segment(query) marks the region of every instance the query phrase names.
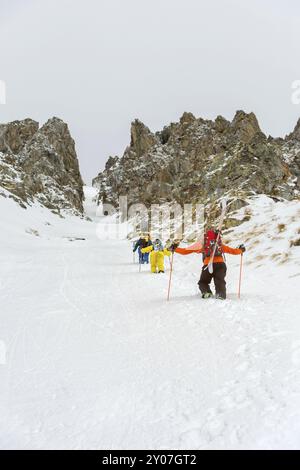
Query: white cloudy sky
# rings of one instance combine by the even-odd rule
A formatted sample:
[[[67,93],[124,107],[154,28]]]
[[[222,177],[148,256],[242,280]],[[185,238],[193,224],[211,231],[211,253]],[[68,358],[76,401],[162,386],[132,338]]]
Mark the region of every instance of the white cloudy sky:
[[[108,156],[122,153],[129,140],[130,122],[137,117],[155,131],[171,121],[176,121],[185,110],[206,118],[214,118],[220,113],[231,120],[237,108],[256,112],[264,132],[279,136],[290,132],[300,114],[300,106],[291,103],[291,83],[300,78],[299,48],[300,40],[300,4],[298,0],[63,0],[0,0],[0,79],[5,80],[7,88],[7,105],[0,105],[0,122],[31,117],[42,123],[55,114],[67,121],[75,139],[82,172],[86,181],[90,181],[103,166]]]

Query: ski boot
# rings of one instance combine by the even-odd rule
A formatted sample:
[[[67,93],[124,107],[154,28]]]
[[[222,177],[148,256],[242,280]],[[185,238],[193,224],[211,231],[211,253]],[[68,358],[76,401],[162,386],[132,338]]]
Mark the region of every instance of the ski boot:
[[[226,298],[220,295],[216,294],[215,297],[215,299],[220,300],[226,300]]]
[[[209,292],[205,292],[207,293],[202,294],[202,298],[205,299],[212,298],[213,296],[213,294]]]

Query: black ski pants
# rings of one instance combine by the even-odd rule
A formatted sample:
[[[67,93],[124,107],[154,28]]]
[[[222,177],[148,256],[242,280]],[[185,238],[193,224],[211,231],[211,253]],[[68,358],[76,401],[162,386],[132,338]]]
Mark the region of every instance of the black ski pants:
[[[199,288],[202,294],[208,293],[212,293],[210,288],[210,284],[213,278],[215,284],[216,296],[221,298],[226,299],[226,283],[225,279],[227,268],[225,263],[213,263],[213,273],[210,273],[207,266],[203,266],[199,282],[198,281]]]

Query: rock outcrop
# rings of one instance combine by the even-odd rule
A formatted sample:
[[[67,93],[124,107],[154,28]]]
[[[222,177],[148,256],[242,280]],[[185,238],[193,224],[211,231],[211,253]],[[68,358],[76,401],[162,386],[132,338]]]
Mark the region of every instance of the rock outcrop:
[[[131,142],[121,158],[110,157],[104,170],[93,180],[93,185],[99,189],[99,202],[117,204],[119,196],[127,195],[130,203],[143,203],[147,205],[152,203],[177,202],[181,204],[199,202],[210,205],[220,197],[226,195],[236,201],[231,208],[238,208],[249,195],[265,194],[275,198],[292,199],[300,195],[300,120],[292,133],[284,139],[275,139],[267,136],[261,131],[256,116],[252,113],[248,114],[242,111],[238,111],[231,123],[220,115],[214,121],[197,118],[190,113],[184,113],[179,122],[171,124],[159,132],[153,133],[143,124],[137,120],[131,124]]]
[[[40,128],[38,123],[30,119],[22,120],[0,125],[0,192],[2,187],[11,193],[14,198],[24,206],[37,201],[48,208],[57,212],[64,210],[70,210],[76,213],[83,213],[83,185],[74,143],[66,123],[59,119],[54,117]]]

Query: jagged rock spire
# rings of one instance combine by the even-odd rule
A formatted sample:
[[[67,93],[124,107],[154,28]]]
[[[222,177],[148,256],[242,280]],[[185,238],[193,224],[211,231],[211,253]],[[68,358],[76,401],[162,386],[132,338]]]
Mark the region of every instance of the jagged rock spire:
[[[295,127],[292,133],[290,133],[287,137],[288,140],[295,140],[300,141],[300,118],[299,118]]]
[[[59,212],[62,208],[83,213],[83,185],[74,143],[66,123],[56,117],[52,117],[40,129],[38,123],[30,119],[0,125],[0,185],[25,203],[37,201],[49,208]]]
[[[237,136],[241,140],[245,142],[249,142],[257,133],[262,133],[257,119],[253,112],[249,113],[240,110],[236,112],[236,113],[232,121],[231,126]]]

